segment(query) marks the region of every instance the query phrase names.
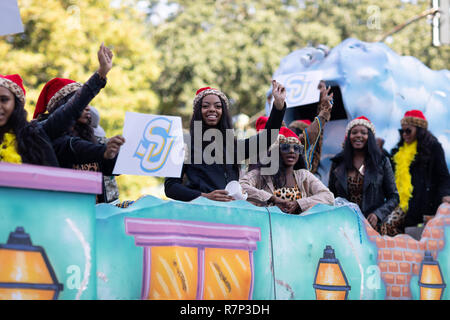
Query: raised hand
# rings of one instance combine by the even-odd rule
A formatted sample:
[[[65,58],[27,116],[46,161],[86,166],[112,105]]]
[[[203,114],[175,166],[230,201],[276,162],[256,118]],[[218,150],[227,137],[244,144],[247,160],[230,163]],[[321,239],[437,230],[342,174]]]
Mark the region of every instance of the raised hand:
[[[286,97],[286,90],[284,86],[280,83],[279,84],[276,80],[272,80],[272,94],[274,98],[274,105],[278,110],[282,110],[284,107],[284,105]]]
[[[226,202],[234,200],[233,197],[229,196],[228,191],[224,190],[215,190],[209,193],[201,193],[201,197],[202,196],[211,200],[218,201]]]
[[[322,113],[322,115],[328,114],[328,116],[331,112],[333,106],[331,102],[333,98],[333,93],[330,94],[331,89],[330,85],[327,89],[325,82],[323,80],[319,82],[318,88],[320,92],[319,111],[319,113]]]
[[[113,55],[112,51],[108,48],[102,43],[99,49],[98,54],[99,67],[98,71],[99,75],[103,78],[106,78],[107,73],[111,70],[112,66],[112,61]]]
[[[120,135],[118,135],[113,137],[108,140],[106,145],[106,149],[104,153],[104,158],[107,159],[113,159],[118,153],[120,149],[121,145],[123,145],[125,141],[125,139]]]

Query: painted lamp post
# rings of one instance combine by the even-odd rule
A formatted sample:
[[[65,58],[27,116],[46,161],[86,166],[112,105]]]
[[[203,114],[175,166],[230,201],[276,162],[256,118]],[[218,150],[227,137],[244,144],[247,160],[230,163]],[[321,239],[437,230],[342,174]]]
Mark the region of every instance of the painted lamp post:
[[[443,292],[446,286],[443,279],[441,270],[438,261],[434,260],[430,252],[426,251],[423,259],[421,265],[419,275],[420,296],[420,300],[439,300],[442,298]]]
[[[56,275],[43,248],[39,246],[33,246],[29,234],[25,233],[24,228],[18,226],[15,231],[10,233],[7,244],[0,244],[0,300],[49,300],[58,298],[59,292],[63,290],[63,285],[58,282]]]
[[[316,294],[316,300],[346,300],[348,296],[348,292],[351,288],[348,283],[347,279],[338,259],[336,259],[334,251],[328,244],[324,250],[323,258],[320,259],[317,268],[313,286]]]

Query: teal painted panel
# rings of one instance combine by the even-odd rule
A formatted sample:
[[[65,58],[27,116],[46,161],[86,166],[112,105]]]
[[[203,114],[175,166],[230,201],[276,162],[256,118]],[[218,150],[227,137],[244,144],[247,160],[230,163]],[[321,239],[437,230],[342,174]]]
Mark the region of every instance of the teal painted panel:
[[[94,243],[95,239],[95,195],[14,188],[0,187],[0,200],[2,207],[0,214],[0,245],[6,244],[10,233],[15,231],[17,227],[23,227],[25,232],[30,236],[33,246],[41,246],[45,251],[59,283],[63,283],[63,289],[60,293],[58,298],[63,300],[84,299],[96,299],[96,256]],[[22,269],[19,273],[27,271]]]
[[[174,201],[164,201],[151,196],[146,196],[129,207],[124,209],[105,204],[97,205],[97,269],[100,275],[98,282],[98,299],[141,299],[144,284],[144,248],[136,245],[133,235],[126,234],[125,219],[133,218],[147,220],[189,221],[207,224],[214,228],[223,224],[230,226],[258,228],[260,233],[260,240],[256,242],[256,249],[253,253],[254,276],[253,291],[252,299],[274,299],[274,285],[271,266],[270,228],[267,209],[263,208],[258,208],[244,201],[235,201],[228,203],[220,203],[200,198],[189,203]],[[181,240],[177,245],[184,245]],[[209,238],[215,238],[212,233]]]
[[[361,217],[351,209],[347,207],[335,207],[323,205],[317,205],[301,216],[284,214],[277,208],[270,208],[274,251],[276,291],[276,299],[288,299],[315,300],[316,296],[313,286],[319,261],[323,257],[326,246],[330,246],[334,249],[335,255],[342,267],[344,273],[351,288],[348,294],[348,300],[375,299],[384,299],[385,289],[380,277],[380,273],[377,263],[377,247],[369,240],[361,221]]]

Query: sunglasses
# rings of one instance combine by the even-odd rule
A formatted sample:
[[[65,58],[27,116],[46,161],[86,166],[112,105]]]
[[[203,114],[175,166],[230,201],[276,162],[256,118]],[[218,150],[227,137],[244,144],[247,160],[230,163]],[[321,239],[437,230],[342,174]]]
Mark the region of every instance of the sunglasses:
[[[294,153],[298,154],[302,154],[303,153],[303,149],[301,145],[295,144],[282,143],[281,145],[280,143],[280,151],[283,153],[289,153],[291,149],[292,147],[294,151]]]
[[[409,135],[412,133],[412,130],[409,128],[405,129],[399,129],[400,136],[401,134],[402,136],[404,132],[406,134]]]

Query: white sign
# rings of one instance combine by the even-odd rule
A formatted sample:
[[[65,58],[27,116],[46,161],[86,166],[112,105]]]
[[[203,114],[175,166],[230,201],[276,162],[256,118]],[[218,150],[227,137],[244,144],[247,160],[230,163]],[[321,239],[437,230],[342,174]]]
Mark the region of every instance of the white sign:
[[[126,142],[122,146],[119,153],[113,173],[119,174],[144,175],[166,177],[180,177],[184,159],[184,145],[181,118],[179,117],[155,115],[127,112],[125,116],[125,121],[123,133]]]
[[[281,75],[275,78],[280,83],[285,87],[287,92],[286,101],[287,107],[292,107],[314,103],[320,101],[320,92],[317,87],[322,79],[322,71],[310,71],[312,72],[299,73],[295,73],[291,74]]]
[[[18,5],[17,0],[0,0],[0,36],[9,35],[7,34],[23,33],[24,29],[21,19]]]

